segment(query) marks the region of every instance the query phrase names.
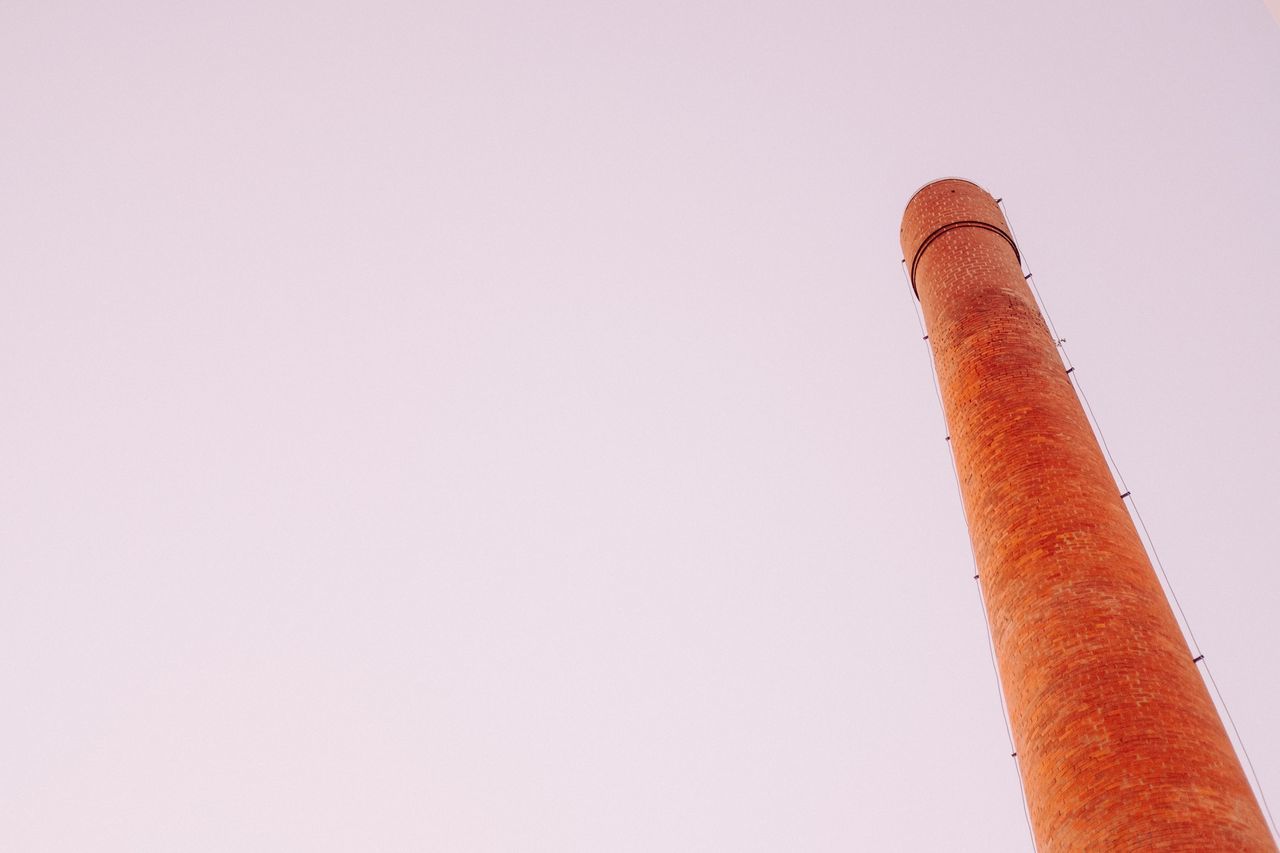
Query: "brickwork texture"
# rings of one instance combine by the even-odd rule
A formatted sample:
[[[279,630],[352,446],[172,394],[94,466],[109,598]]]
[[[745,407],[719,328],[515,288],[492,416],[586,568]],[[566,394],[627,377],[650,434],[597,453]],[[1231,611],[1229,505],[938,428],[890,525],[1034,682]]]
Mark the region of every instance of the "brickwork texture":
[[[927,185],[909,201],[900,237],[926,321],[1010,718],[1033,827],[1040,851],[1273,851],[1277,849],[1027,283],[1007,224],[994,198],[971,182],[950,178]]]

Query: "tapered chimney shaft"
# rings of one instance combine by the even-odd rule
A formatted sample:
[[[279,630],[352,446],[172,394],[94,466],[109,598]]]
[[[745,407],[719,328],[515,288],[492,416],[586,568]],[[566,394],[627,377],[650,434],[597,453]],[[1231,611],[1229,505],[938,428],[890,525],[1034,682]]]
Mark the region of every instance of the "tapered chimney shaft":
[[[1275,843],[1150,562],[1022,271],[1017,248],[996,200],[971,182],[949,178],[925,186],[907,204],[901,231],[902,248],[924,313],[996,653],[1032,823],[1040,851],[1276,851]]]

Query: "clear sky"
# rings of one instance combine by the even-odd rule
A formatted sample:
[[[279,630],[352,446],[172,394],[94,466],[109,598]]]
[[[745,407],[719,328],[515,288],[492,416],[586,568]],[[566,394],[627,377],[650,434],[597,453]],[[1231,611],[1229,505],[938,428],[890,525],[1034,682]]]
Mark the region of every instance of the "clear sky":
[[[1029,850],[938,409],[900,261],[897,230],[906,198],[928,179],[960,174],[1003,196],[1024,251],[1273,801],[1280,801],[1280,587],[1276,551],[1280,330],[1280,29],[1261,0],[1093,2],[356,2],[102,3],[13,0],[0,6],[0,684],[0,849],[19,851],[670,851]]]

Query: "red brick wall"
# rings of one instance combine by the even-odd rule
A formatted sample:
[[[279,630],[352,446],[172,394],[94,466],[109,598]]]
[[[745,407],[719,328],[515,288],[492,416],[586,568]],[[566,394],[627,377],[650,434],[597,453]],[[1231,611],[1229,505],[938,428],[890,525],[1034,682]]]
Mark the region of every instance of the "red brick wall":
[[[1041,851],[1084,850],[1275,851],[1274,843],[1020,269],[1004,218],[992,197],[972,183],[952,179],[929,184],[912,198],[903,217],[902,244],[924,312],[961,482],[961,487],[1037,842]],[[975,224],[937,230],[966,220]]]

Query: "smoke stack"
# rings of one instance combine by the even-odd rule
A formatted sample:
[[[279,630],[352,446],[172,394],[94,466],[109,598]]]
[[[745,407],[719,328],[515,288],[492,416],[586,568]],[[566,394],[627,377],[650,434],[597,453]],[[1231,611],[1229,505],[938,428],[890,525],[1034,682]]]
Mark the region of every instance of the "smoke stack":
[[[1151,564],[1021,269],[1019,253],[998,203],[978,185],[948,178],[926,185],[908,202],[901,229],[902,249],[924,314],[1025,791],[1034,833],[1040,851],[1093,850],[1276,851],[1275,843]]]

